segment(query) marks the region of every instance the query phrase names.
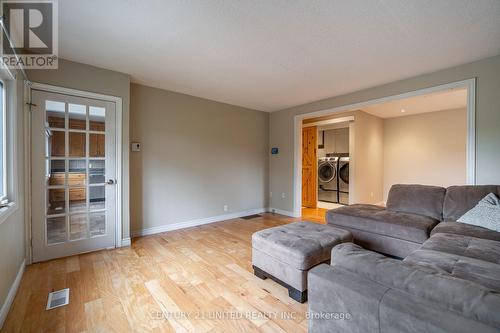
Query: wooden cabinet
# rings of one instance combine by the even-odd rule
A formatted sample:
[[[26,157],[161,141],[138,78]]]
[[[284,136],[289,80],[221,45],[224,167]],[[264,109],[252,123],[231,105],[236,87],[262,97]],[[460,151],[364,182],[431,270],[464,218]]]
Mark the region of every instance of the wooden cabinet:
[[[89,139],[89,156],[92,157],[105,157],[105,135],[101,134],[90,134]]]
[[[100,131],[104,132],[105,130],[105,123],[103,122],[91,121],[89,122],[90,130],[93,131]]]
[[[85,186],[86,174],[82,172],[83,173],[75,173],[73,172],[68,174],[68,184],[71,186]],[[64,185],[65,176],[64,172],[57,172],[52,174],[49,180],[49,185]]]
[[[86,189],[84,188],[70,188],[69,191],[69,201],[85,201],[86,199]]]
[[[64,131],[52,131],[52,134],[50,138],[51,142],[50,147],[51,145],[51,156],[56,157],[64,157],[65,155],[65,135]]]
[[[72,129],[82,130],[86,130],[86,120],[78,119],[72,119],[70,116],[69,123],[69,128]]]
[[[48,116],[48,123],[49,127],[54,128],[61,128],[61,129],[65,128],[65,121],[64,117],[60,117]],[[71,129],[86,130],[86,121],[81,119],[73,119],[69,118],[69,128]],[[105,123],[97,121],[89,121],[89,126],[91,131],[100,131],[105,132]]]
[[[56,128],[60,128],[64,129],[65,127],[65,119],[63,114],[62,117],[49,116],[48,119],[48,121],[49,127]]]
[[[69,132],[69,157],[85,157],[86,155],[86,135],[85,133],[73,132]]]
[[[65,177],[64,173],[63,172],[59,173],[52,173],[49,179],[49,185],[64,185]]]
[[[50,203],[64,202],[65,200],[65,190],[63,189],[52,189],[50,190],[49,191],[50,195],[49,199]]]
[[[86,134],[82,132],[68,132],[69,138],[69,148],[68,146],[69,157],[86,157]],[[52,130],[50,139],[51,153],[51,157],[65,157],[65,131]],[[89,157],[105,157],[105,136],[104,134],[89,133]],[[86,130],[86,121],[78,119],[69,119],[69,128],[77,130]],[[49,117],[48,121],[50,127],[57,128],[64,128],[64,118],[53,117]],[[91,131],[105,131],[105,122],[90,121],[89,126]]]
[[[49,189],[49,201],[53,207],[63,205],[60,203],[64,203],[65,199],[65,189]],[[70,186],[69,192],[69,201],[85,201],[86,197],[87,191],[85,187],[76,187],[72,188]],[[68,173],[68,185],[71,186],[85,186],[86,182],[86,173]],[[63,172],[59,172],[51,175],[49,182],[50,185],[64,185],[65,174]]]
[[[86,182],[85,183],[86,178],[86,174],[84,173],[69,173],[68,176],[68,184],[71,186],[85,186]]]

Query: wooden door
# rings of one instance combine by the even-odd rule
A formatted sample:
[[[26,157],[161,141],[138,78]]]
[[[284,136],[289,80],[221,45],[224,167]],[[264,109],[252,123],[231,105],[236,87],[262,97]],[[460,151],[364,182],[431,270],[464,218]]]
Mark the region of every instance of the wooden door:
[[[317,207],[317,132],[317,127],[315,126],[303,128],[302,135],[302,207],[315,208]]]

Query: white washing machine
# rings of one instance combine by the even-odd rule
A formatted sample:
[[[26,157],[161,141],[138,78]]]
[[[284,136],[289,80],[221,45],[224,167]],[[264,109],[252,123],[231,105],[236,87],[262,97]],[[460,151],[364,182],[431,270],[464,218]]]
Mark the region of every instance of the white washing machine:
[[[318,200],[327,202],[338,203],[338,179],[337,175],[338,171],[338,157],[323,157],[318,159]]]
[[[338,163],[338,172],[339,196],[339,203],[347,205],[349,204],[349,157],[340,157]]]

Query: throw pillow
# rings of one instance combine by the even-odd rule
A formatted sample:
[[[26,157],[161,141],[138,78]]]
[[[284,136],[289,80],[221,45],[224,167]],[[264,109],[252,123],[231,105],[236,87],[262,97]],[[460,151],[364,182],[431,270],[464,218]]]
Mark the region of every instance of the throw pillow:
[[[467,212],[461,217],[458,220],[458,222],[482,227],[499,232],[500,232],[500,200],[495,194],[491,193],[485,197],[473,208]]]

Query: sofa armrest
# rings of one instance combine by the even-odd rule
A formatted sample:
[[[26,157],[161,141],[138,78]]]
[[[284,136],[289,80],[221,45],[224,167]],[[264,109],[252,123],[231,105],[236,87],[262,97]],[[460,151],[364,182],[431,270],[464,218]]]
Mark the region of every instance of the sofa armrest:
[[[413,299],[418,302],[425,302],[434,305],[443,311],[450,311],[461,316],[493,327],[500,328],[500,316],[497,315],[500,308],[500,295],[493,291],[473,282],[456,278],[447,274],[440,273],[420,266],[408,264],[402,261],[386,257],[380,254],[365,250],[353,243],[343,243],[332,249],[331,263],[334,269],[349,272],[371,282],[389,289],[397,291],[409,298]]]
[[[379,332],[379,304],[388,288],[354,273],[335,267],[323,263],[308,272],[308,288],[309,332],[317,333],[338,332]]]

